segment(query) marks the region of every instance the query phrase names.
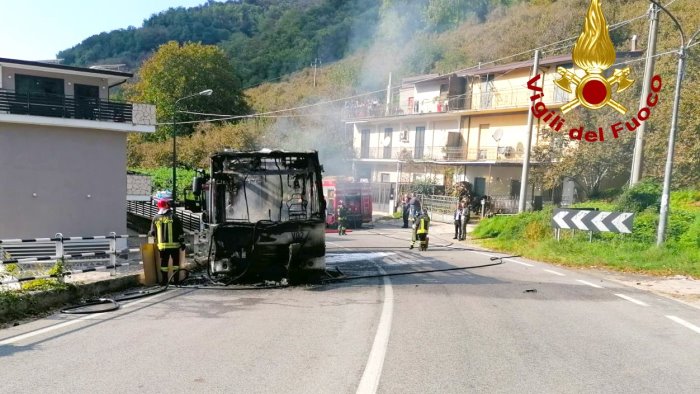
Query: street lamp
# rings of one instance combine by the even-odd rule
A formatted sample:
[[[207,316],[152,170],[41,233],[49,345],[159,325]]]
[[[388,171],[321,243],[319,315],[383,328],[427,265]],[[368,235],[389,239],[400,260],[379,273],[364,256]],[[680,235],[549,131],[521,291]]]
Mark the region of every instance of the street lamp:
[[[671,126],[669,133],[667,156],[665,167],[663,188],[661,201],[659,222],[657,230],[657,238],[656,242],[657,246],[661,246],[664,242],[668,217],[668,212],[670,196],[670,189],[677,123],[679,107],[681,85],[684,71],[686,52],[694,39],[700,32],[699,30],[693,34],[687,42],[684,31],[676,18],[663,6],[654,0],[648,0],[658,7],[670,17],[680,32],[681,40],[681,44],[678,54],[678,65],[676,83],[674,93]]]
[[[198,96],[209,96],[213,93],[213,89],[207,89],[197,93],[182,97],[176,100],[174,104],[172,119],[173,148],[172,155],[172,193],[173,209],[175,209],[176,195],[176,169],[177,163],[176,140],[176,115],[178,111],[177,107],[180,101],[193,97]]]

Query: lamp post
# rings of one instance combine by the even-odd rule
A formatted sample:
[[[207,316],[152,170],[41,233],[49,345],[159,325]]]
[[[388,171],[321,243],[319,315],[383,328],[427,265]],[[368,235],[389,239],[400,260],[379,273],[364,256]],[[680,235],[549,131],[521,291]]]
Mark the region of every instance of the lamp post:
[[[666,163],[665,165],[663,189],[661,201],[659,222],[657,230],[657,236],[656,245],[661,246],[665,240],[666,228],[668,220],[668,214],[670,195],[670,189],[675,142],[680,98],[680,91],[684,72],[686,52],[691,45],[694,39],[700,31],[695,32],[686,42],[686,36],[678,20],[663,6],[654,0],[648,0],[667,14],[675,24],[679,31],[681,40],[681,45],[678,52],[678,62],[676,83],[674,93],[672,115],[669,137]]]
[[[175,209],[176,197],[176,170],[177,162],[176,139],[177,132],[176,129],[176,115],[178,111],[178,105],[180,101],[193,97],[198,96],[209,96],[213,93],[213,89],[207,89],[194,94],[193,94],[177,99],[174,104],[172,119],[173,148],[172,153],[172,193],[173,209]]]

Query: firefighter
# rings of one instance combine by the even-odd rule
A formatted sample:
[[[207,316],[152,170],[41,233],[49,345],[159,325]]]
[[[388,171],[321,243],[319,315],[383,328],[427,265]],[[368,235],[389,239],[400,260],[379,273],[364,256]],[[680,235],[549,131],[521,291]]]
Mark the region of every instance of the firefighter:
[[[340,235],[346,235],[347,221],[347,209],[344,205],[341,199],[338,203],[337,211],[338,233]]]
[[[413,224],[412,241],[409,249],[413,249],[417,239],[419,242],[420,250],[423,251],[427,250],[429,240],[428,235],[430,220],[427,209],[424,209],[420,215],[416,217],[415,223]]]
[[[180,250],[185,250],[184,237],[184,233],[181,221],[175,214],[168,201],[163,200],[159,200],[157,205],[159,209],[158,213],[154,216],[149,234],[156,237],[156,245],[160,255],[161,285],[165,286],[169,283],[168,272],[168,262],[171,257],[174,275],[174,283],[179,285]]]

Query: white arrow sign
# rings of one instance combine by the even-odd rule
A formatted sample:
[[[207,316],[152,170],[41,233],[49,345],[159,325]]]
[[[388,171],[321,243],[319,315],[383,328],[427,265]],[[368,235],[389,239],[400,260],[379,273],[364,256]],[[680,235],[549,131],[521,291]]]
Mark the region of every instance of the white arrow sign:
[[[585,224],[581,221],[590,211],[579,211],[571,220],[579,230],[589,230]]]
[[[603,222],[603,220],[611,214],[610,212],[602,212],[598,214],[592,219],[592,221],[593,225],[600,231],[610,231],[607,227]]]
[[[567,216],[568,212],[564,211],[559,211],[553,218],[554,221],[558,224],[559,228],[569,229],[570,227],[569,226],[563,219]]]
[[[618,217],[613,220],[612,223],[621,233],[630,233],[632,232],[623,222],[628,218],[634,214],[632,213],[621,213]]]

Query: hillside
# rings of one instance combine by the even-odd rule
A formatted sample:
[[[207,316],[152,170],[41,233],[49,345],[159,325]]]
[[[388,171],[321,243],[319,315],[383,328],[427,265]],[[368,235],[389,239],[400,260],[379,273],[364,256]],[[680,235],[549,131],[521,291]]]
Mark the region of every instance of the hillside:
[[[199,6],[188,8],[172,8],[152,16],[145,21],[142,27],[131,27],[93,35],[74,47],[59,52],[58,57],[64,59],[65,64],[83,66],[98,64],[126,64],[132,71],[160,45],[172,40],[180,42],[190,41],[217,45],[224,49],[236,66],[244,87],[268,80],[272,80],[305,67],[315,60],[326,63],[340,59],[355,47],[362,45],[372,36],[379,9],[378,2],[371,0],[338,1],[334,0],[245,0],[221,2],[211,1]],[[349,31],[362,32],[351,36]],[[356,28],[362,24],[363,29]]]
[[[569,53],[582,28],[583,17],[590,2],[586,0],[560,0],[523,2],[505,7],[493,7],[483,23],[473,18],[441,33],[426,31],[418,32],[407,41],[389,33],[403,30],[407,21],[401,19],[400,14],[384,10],[377,32],[389,31],[388,34],[378,34],[369,46],[353,56],[321,69],[318,74],[316,88],[312,87],[310,70],[292,75],[280,83],[266,84],[247,91],[253,105],[257,110],[271,110],[296,107],[300,102],[319,102],[385,88],[389,72],[393,73],[394,87],[401,76],[432,72],[447,73],[463,68],[489,64],[495,60],[500,63],[532,59],[532,48],[543,47],[543,57]],[[657,42],[657,56],[655,73],[662,76],[664,85],[658,105],[648,123],[645,148],[645,175],[662,179],[665,162],[677,63],[676,52],[680,43],[678,31],[668,17],[662,13]],[[674,186],[700,187],[700,102],[700,98],[695,93],[700,87],[700,45],[689,49],[683,86],[674,164]],[[649,24],[646,15],[649,3],[645,0],[617,0],[604,2],[604,10],[609,25],[619,25],[611,29],[611,37],[619,51],[629,51],[631,36],[638,35],[637,49],[646,49]],[[684,27],[686,37],[700,29],[700,15],[696,12],[694,0],[674,0],[668,8]],[[643,74],[643,60],[630,64],[634,74],[640,81]],[[626,93],[638,95],[642,85],[638,83]],[[322,105],[312,110],[326,113],[330,105]],[[627,169],[631,157],[620,157]]]
[[[170,9],[148,19],[141,28],[130,28],[94,36],[59,54],[67,63],[80,65],[123,62],[135,67],[161,43],[168,40],[195,41],[221,46],[232,60],[241,79],[251,106],[259,112],[301,107],[292,117],[267,117],[245,126],[258,138],[248,143],[266,144],[266,140],[283,147],[312,148],[322,146],[332,158],[347,157],[352,151],[336,146],[345,131],[338,115],[343,101],[330,101],[386,88],[390,72],[395,88],[402,77],[426,73],[446,73],[468,67],[532,59],[532,48],[542,48],[544,56],[570,53],[575,39],[580,32],[589,0],[420,0],[410,1],[388,0],[314,0],[296,1],[247,0],[222,2],[211,1],[199,7]],[[679,44],[678,32],[668,16],[661,14],[657,50],[656,73],[662,76],[664,84],[660,100],[648,125],[645,149],[646,175],[658,178],[663,176],[677,60],[674,54]],[[700,107],[700,99],[693,93],[700,88],[700,48],[694,47],[689,51],[683,84],[674,169],[674,184],[700,187],[700,114],[695,109]],[[645,0],[606,0],[602,4],[617,50],[628,51],[632,35],[638,36],[637,48],[645,50],[647,43],[649,1]],[[668,8],[679,19],[688,37],[700,27],[700,15],[695,11],[697,0],[668,0]],[[643,74],[643,61],[629,64],[638,80]],[[639,83],[625,93],[630,95],[639,94]],[[309,67],[318,58],[319,68]]]

